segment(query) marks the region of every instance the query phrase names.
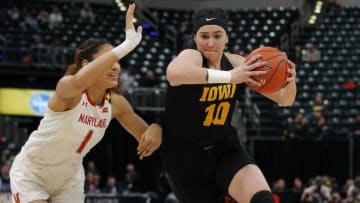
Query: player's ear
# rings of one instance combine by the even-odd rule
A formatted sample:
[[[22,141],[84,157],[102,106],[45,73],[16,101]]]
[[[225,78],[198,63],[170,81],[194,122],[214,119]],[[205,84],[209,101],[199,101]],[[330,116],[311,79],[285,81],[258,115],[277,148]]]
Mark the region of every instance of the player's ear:
[[[226,44],[227,44],[229,40],[228,35],[226,35]]]
[[[81,64],[83,65],[81,66],[84,66],[88,64],[90,62],[86,59],[83,59]]]

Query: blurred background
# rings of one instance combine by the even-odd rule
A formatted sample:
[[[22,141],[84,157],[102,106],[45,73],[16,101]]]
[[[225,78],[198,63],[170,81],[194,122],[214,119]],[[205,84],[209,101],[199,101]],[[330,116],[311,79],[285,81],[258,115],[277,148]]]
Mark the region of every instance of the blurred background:
[[[229,43],[225,49],[229,52],[244,55],[261,46],[274,46],[286,52],[288,56],[297,66],[297,78],[298,94],[294,106],[283,108],[245,87],[243,97],[239,99],[233,123],[238,129],[239,138],[263,171],[272,188],[276,201],[283,203],[312,202],[353,203],[360,202],[360,67],[360,0],[259,0],[255,1],[241,0],[136,0],[136,24],[144,26],[143,39],[140,45],[120,62],[122,67],[120,81],[123,87],[123,93],[137,111],[146,121],[151,122],[163,111],[167,85],[165,71],[167,65],[176,54],[187,46],[192,37],[190,24],[193,10],[206,7],[221,7],[229,13]],[[124,40],[124,18],[127,5],[134,1],[118,0],[1,0],[0,5],[0,163],[1,170],[0,189],[0,202],[11,202],[8,172],[11,162],[32,131],[37,127],[58,80],[73,61],[75,49],[89,37],[107,38],[115,46]],[[87,174],[85,188],[87,195],[86,202],[152,202],[164,203],[178,202],[172,193],[161,165],[158,152],[141,162],[136,155],[136,141],[116,122],[112,122],[104,138],[85,158],[84,165]],[[233,202],[229,197],[225,202]]]

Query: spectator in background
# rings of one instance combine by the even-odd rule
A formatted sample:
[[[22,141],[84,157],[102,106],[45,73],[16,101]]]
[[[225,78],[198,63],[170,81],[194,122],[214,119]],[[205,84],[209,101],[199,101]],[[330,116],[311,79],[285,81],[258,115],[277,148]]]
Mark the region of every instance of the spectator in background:
[[[0,193],[11,193],[10,184],[10,179],[9,175],[10,165],[11,164],[7,163],[3,165],[2,164],[1,170],[0,189]]]
[[[124,178],[124,190],[128,191],[129,192],[138,192],[140,189],[140,184],[141,180],[140,176],[137,171],[134,164],[130,163],[126,165],[126,172]]]
[[[360,176],[356,176],[358,177],[355,177],[353,184],[349,187],[346,193],[347,193],[346,199],[346,203],[360,203]]]
[[[304,116],[303,115],[302,113],[298,113],[297,115],[296,113],[294,120],[293,118],[292,122],[288,128],[284,130],[282,138],[285,139],[303,139],[306,133]]]
[[[305,127],[306,125],[305,129],[307,129],[307,136],[311,136],[313,138],[320,139],[320,140],[329,138],[332,134],[332,130],[331,129],[327,123],[327,120],[323,112],[319,111],[313,111],[312,115],[308,119],[306,122]]]
[[[37,16],[37,20],[39,24],[39,28],[42,30],[47,29],[49,26],[49,13],[43,8],[42,7]]]
[[[351,130],[351,133],[354,138],[360,139],[360,114],[356,114],[358,115],[355,115],[355,120]]]
[[[326,107],[327,101],[325,100],[324,99],[322,95],[320,94],[316,94],[315,98],[314,99],[314,103],[312,105],[312,111],[319,111],[323,113],[326,113]]]
[[[311,113],[307,114],[304,119],[305,119],[305,123],[306,135],[313,138],[322,139],[329,139],[333,137],[334,133],[333,134],[333,129],[328,125],[326,115],[326,106],[327,102],[323,98],[321,94],[317,94],[315,97],[314,101],[310,101],[312,102],[311,111],[310,109]]]
[[[31,14],[27,13],[23,22],[20,23],[20,25],[22,29],[22,30],[27,31],[25,30],[37,31],[39,28],[39,24],[36,18],[34,18]]]
[[[132,89],[138,86],[138,83],[135,78],[134,73],[133,67],[129,66],[131,65],[126,65],[121,72],[120,79],[120,81],[122,85],[122,90],[125,94],[126,93],[133,90]]]
[[[308,122],[314,117],[314,113],[317,112],[325,113],[326,105],[324,100],[321,94],[316,94],[314,99],[309,102],[311,109],[310,108],[311,113],[305,115],[305,121]]]
[[[88,173],[99,174],[97,168],[96,170],[96,165],[94,161],[92,160],[90,160],[89,162],[88,160],[85,170],[86,175]]]
[[[342,188],[341,192],[344,193],[346,193],[350,187],[351,186],[354,184],[354,180],[352,178],[348,178],[342,187]]]
[[[103,189],[102,192],[115,195],[118,194],[119,190],[118,192],[117,182],[116,178],[113,176],[109,176],[107,179],[106,184]]]
[[[272,191],[276,193],[282,193],[286,191],[286,184],[284,179],[282,178],[277,179],[279,180],[275,180],[277,181],[273,184]]]
[[[331,201],[330,199],[329,203],[343,203],[340,193],[338,191],[335,191],[331,192]]]
[[[313,192],[314,198],[317,202],[318,203],[329,203],[327,202],[331,201],[331,192],[329,187],[325,184],[323,179],[321,176],[317,176],[316,178],[315,176],[315,184],[310,186],[309,187],[308,189]]]
[[[87,22],[94,23],[95,19],[95,15],[92,10],[90,6],[89,2],[85,1],[87,2],[84,2],[82,9],[80,11],[80,15],[81,19]]]
[[[0,167],[1,167],[6,164],[10,164],[10,152],[6,150],[2,152],[0,162]]]
[[[21,17],[20,12],[17,6],[15,5],[8,11],[8,15],[12,25],[20,26],[18,25],[20,25]]]
[[[306,48],[303,50],[302,51],[302,61],[309,62],[316,62],[320,60],[321,58],[321,53],[315,46],[312,42],[310,42],[306,44]]]
[[[301,179],[297,177],[295,177],[293,181],[293,186],[291,190],[293,192],[297,193],[301,193],[303,190],[303,183]]]
[[[62,14],[57,6],[54,6],[52,11],[49,16],[49,29],[51,30],[55,28],[60,26],[61,25],[63,21],[63,17]]]
[[[85,193],[98,193],[100,192],[99,183],[99,177],[95,177],[98,176],[97,174],[92,172],[88,172],[86,175],[86,177],[84,187],[85,187],[84,190]]]
[[[158,81],[156,79],[153,71],[152,70],[148,70],[145,75],[140,81],[140,86],[145,87],[154,87],[158,85]]]
[[[291,56],[293,61],[297,64],[299,64],[302,60],[302,49],[300,45],[296,45],[294,48],[294,52],[292,56]]]

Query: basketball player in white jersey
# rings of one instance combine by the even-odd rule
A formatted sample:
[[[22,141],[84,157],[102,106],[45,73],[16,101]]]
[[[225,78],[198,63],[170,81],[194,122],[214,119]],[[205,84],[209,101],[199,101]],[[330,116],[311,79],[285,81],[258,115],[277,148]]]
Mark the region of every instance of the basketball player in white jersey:
[[[126,41],[114,48],[106,40],[98,39],[90,39],[85,42],[77,49],[74,64],[70,65],[64,77],[58,82],[55,93],[49,101],[47,110],[37,130],[33,132],[14,161],[10,172],[13,203],[84,203],[84,170],[82,164],[82,159],[91,148],[101,140],[112,118],[116,118],[122,126],[134,136],[139,143],[138,148],[138,154],[141,159],[152,154],[161,145],[161,128],[156,124],[149,125],[137,115],[124,97],[119,94],[118,82],[120,67],[118,61],[136,47],[141,40],[141,26],[136,31],[132,22],[135,4],[130,4],[126,14]]]

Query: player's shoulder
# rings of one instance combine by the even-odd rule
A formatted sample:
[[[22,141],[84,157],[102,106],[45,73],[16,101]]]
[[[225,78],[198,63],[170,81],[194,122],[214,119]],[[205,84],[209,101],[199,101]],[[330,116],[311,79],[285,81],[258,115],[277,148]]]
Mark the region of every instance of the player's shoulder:
[[[246,58],[238,54],[228,53],[230,52],[226,52],[224,53],[227,58],[234,67],[244,64],[245,59]]]
[[[113,91],[111,91],[111,105],[113,117],[116,117],[124,113],[129,112],[133,112],[132,106],[131,105],[128,101],[123,95]]]
[[[117,92],[111,90],[109,91],[110,95],[111,103],[117,103],[122,101],[125,100],[125,97],[121,94]]]

